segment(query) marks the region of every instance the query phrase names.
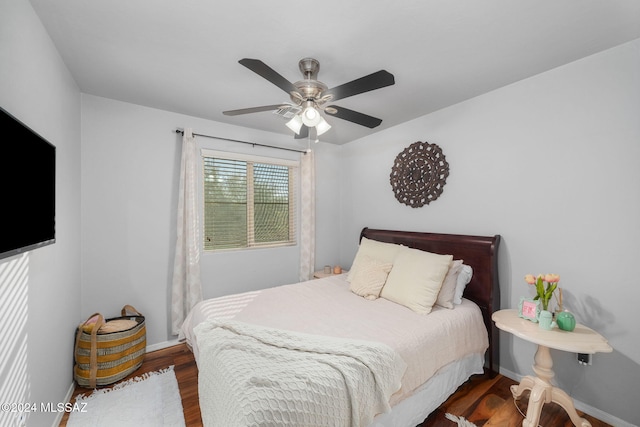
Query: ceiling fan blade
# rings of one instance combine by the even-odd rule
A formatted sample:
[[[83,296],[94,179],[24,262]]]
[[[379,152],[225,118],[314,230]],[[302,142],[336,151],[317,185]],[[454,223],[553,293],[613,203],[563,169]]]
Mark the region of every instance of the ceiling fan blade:
[[[365,114],[342,107],[333,105],[326,107],[325,112],[332,116],[345,120],[370,128],[374,128],[378,126],[382,123],[382,120]]]
[[[233,116],[252,113],[267,111],[272,111],[283,107],[283,104],[274,104],[276,105],[271,105],[256,107],[242,109],[223,111],[223,115]]]
[[[308,127],[305,125],[303,125],[300,130],[300,132],[299,134],[295,134],[294,138],[297,139],[303,139],[308,137],[309,133],[309,127]]]
[[[385,70],[381,70],[371,74],[352,81],[333,88],[326,92],[333,95],[332,101],[346,98],[355,95],[389,86],[394,84],[395,80],[393,75]]]
[[[238,61],[239,63],[272,83],[280,88],[288,94],[292,92],[297,92],[298,90],[294,85],[274,70],[261,61],[256,59],[245,58]]]

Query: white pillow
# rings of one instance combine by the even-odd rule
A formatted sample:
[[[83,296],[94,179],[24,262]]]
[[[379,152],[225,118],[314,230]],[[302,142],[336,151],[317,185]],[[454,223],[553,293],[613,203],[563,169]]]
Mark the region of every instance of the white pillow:
[[[381,292],[381,297],[405,306],[420,314],[427,314],[431,311],[453,258],[452,255],[440,255],[406,247],[402,247],[395,259],[393,267]]]
[[[461,259],[452,261],[444,280],[436,301],[435,304],[442,307],[450,309],[454,308],[453,301],[456,289],[457,279],[463,263]]]
[[[400,245],[376,241],[363,237],[347,277],[347,281],[351,282],[358,268],[362,257],[367,256],[392,265],[398,251],[403,247]]]
[[[471,279],[473,274],[473,270],[469,265],[463,264],[457,278],[456,289],[453,300],[454,304],[462,304],[462,296],[467,284],[469,283]]]
[[[383,287],[392,268],[393,264],[384,262],[364,255],[360,260],[357,270],[354,275],[350,285],[350,290],[354,293],[370,300],[374,300],[378,298]]]

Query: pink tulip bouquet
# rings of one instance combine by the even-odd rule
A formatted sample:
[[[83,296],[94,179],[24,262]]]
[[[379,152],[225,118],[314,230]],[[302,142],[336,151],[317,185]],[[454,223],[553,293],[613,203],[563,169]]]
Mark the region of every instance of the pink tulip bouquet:
[[[548,305],[551,298],[558,285],[560,279],[559,275],[554,274],[538,275],[537,277],[530,274],[525,276],[525,280],[527,283],[536,287],[536,295],[533,300],[541,300],[543,310],[548,310]]]

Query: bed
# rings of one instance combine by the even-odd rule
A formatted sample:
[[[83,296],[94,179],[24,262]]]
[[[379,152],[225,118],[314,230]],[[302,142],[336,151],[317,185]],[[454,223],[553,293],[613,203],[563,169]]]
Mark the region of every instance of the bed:
[[[426,314],[383,297],[369,300],[353,293],[353,278],[346,274],[305,282],[206,300],[195,306],[185,321],[181,335],[193,350],[199,370],[200,403],[204,425],[295,425],[414,426],[420,423],[473,374],[482,373],[484,367],[494,375],[499,363],[498,332],[490,319],[493,312],[499,309],[498,254],[499,236],[473,236],[381,230],[366,228],[360,234],[361,245],[354,263],[355,268],[365,244],[383,244],[420,257],[435,254],[464,262],[473,272],[464,289],[464,297],[450,309],[434,304]],[[397,271],[401,263],[395,255]],[[315,394],[309,395],[307,389],[313,389]],[[277,367],[265,364],[280,363]]]

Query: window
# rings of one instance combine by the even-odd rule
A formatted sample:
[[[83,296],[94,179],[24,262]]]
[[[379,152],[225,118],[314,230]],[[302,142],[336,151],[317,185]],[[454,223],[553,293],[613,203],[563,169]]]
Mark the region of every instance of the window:
[[[225,153],[203,151],[204,195],[204,250],[216,250],[291,245],[296,243],[295,217],[296,219],[295,186],[297,170],[297,162],[250,156],[235,156]]]

